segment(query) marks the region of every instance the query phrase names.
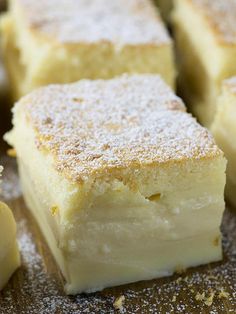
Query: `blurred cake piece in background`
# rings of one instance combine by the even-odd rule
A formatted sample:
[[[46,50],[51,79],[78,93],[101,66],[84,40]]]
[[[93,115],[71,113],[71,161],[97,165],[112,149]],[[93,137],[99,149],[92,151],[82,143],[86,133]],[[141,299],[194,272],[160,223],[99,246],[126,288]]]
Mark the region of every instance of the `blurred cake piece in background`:
[[[203,125],[209,127],[213,121],[216,110],[217,96],[219,95],[222,81],[236,74],[236,64],[235,60],[236,52],[236,0],[219,0],[215,1],[209,0],[176,0],[173,18],[174,24],[174,30],[177,46],[179,69],[179,86],[180,92],[190,109]]]
[[[151,0],[95,0],[91,1],[83,0],[44,0],[40,1],[30,0],[11,0],[8,12],[2,20],[1,26],[2,30],[4,58],[12,86],[14,97],[16,99],[37,87],[54,83],[66,83],[85,78],[94,79],[101,78],[108,79],[123,73],[159,73],[170,86],[175,87],[175,71],[172,42],[155,6]]]
[[[20,257],[17,243],[16,238],[16,224],[12,213],[8,206],[0,201],[0,291],[4,287],[12,275],[15,271],[20,265]],[[0,166],[0,177],[2,172],[3,168],[4,167]]]
[[[227,168],[227,174],[226,195],[227,199],[236,207],[236,76],[223,82],[223,88],[221,96],[219,97],[217,111],[212,127],[212,131],[217,143],[224,152],[228,161]]]

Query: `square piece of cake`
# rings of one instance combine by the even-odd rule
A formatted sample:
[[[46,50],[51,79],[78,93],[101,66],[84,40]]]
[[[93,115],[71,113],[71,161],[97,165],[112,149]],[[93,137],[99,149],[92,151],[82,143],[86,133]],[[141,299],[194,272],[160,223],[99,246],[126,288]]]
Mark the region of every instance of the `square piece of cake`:
[[[11,0],[9,12],[2,20],[1,26],[2,30],[4,55],[15,99],[37,87],[54,83],[70,83],[84,78],[95,79],[103,78],[107,79],[123,73],[159,73],[170,86],[174,87],[175,73],[172,42],[154,5],[150,0],[114,0],[110,1],[104,0],[45,0],[41,1],[29,0]]]
[[[226,163],[222,153],[207,130],[200,126],[190,114],[186,113],[184,104],[157,75],[141,75],[129,76],[125,75],[119,78],[93,81],[85,80],[70,85],[53,85],[39,89],[25,97],[16,104],[14,111],[14,128],[5,138],[16,149],[23,192],[27,203],[38,222],[66,280],[66,292],[70,294],[100,290],[106,287],[170,275],[178,269],[220,260],[222,256],[220,236],[220,227],[224,205],[225,168]]]
[[[209,0],[176,0],[174,15],[174,31],[177,43],[178,56],[180,75],[179,79],[180,91],[192,111],[203,125],[209,127],[213,120],[216,109],[217,97],[219,95],[222,81],[227,78],[236,75],[236,64],[235,60],[236,50],[236,0],[219,0],[215,1]]]
[[[228,161],[227,170],[227,174],[226,195],[227,199],[236,207],[236,144],[235,140],[236,136],[236,127],[235,123],[236,119],[236,76],[223,82],[223,87],[221,96],[219,98],[217,112],[211,129],[218,145],[219,145],[224,152]]]
[[[11,211],[6,204],[0,202],[0,291],[4,287],[12,275],[15,271],[20,265],[20,257],[17,243],[16,238],[16,224],[13,215]],[[0,165],[0,176],[3,169]]]

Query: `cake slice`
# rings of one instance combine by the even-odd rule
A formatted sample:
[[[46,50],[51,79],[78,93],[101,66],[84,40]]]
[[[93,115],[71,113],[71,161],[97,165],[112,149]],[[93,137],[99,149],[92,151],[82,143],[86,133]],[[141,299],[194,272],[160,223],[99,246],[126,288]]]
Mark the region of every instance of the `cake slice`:
[[[0,291],[4,287],[12,275],[15,271],[20,265],[20,257],[16,240],[16,224],[11,211],[4,203],[0,202]],[[3,169],[0,165],[0,176]]]
[[[177,43],[178,56],[180,75],[179,79],[180,91],[186,101],[190,106],[192,111],[203,125],[210,126],[213,120],[216,109],[217,96],[219,95],[222,81],[236,74],[236,65],[235,61],[236,47],[236,0],[219,0],[215,1],[209,0],[177,0],[174,13],[174,30]]]
[[[187,113],[182,102],[157,75],[124,76],[109,80],[83,80],[77,83],[66,85],[53,85],[39,89],[25,97],[14,107],[14,128],[5,138],[16,149],[23,192],[28,206],[37,220],[66,281],[66,292],[70,294],[100,290],[106,287],[170,275],[178,269],[220,260],[222,256],[221,245],[220,227],[224,204],[223,196],[225,181],[225,171],[226,163],[222,153],[207,130],[203,128]]]
[[[172,42],[163,24],[153,3],[149,0],[114,0],[110,1],[104,0],[50,0],[37,1],[31,0],[11,0],[9,13],[2,20],[3,49],[6,63],[14,92],[16,98],[42,85],[47,85],[51,83],[66,83],[85,78],[93,79],[102,78],[107,79],[123,73],[159,73],[170,86],[174,87],[175,73],[172,46]]]
[[[224,152],[228,161],[227,170],[227,174],[226,195],[227,199],[236,207],[236,197],[235,193],[236,189],[236,144],[235,140],[236,132],[236,127],[235,123],[236,119],[236,77],[223,81],[223,85],[222,93],[219,99],[217,112],[214,121],[212,125],[212,131],[218,144]]]

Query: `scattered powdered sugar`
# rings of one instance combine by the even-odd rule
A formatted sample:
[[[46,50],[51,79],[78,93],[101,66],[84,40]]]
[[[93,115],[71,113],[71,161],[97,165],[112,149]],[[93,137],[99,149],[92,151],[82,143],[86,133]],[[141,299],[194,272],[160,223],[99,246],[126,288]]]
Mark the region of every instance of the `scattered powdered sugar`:
[[[211,0],[191,0],[193,4],[196,4],[202,11],[205,16],[206,16],[207,20],[213,28],[214,31],[216,31],[219,38],[222,42],[232,44],[236,44],[236,22],[235,18],[236,14],[236,0],[219,0],[215,1]]]
[[[24,18],[29,26],[40,31],[44,36],[55,39],[63,43],[79,43],[110,42],[118,46],[127,44],[131,45],[142,44],[155,44],[159,45],[166,44],[170,44],[170,39],[160,19],[154,6],[150,0],[114,0],[110,1],[104,0],[43,0],[39,1],[29,0],[18,0],[17,2],[21,5],[24,13]]]
[[[27,121],[31,121],[37,132],[38,147],[44,147],[56,156],[56,168],[65,173],[72,180],[84,180],[90,175],[101,175],[112,170],[125,168],[133,171],[132,167],[138,168],[142,166],[168,162],[214,157],[220,153],[212,137],[208,131],[200,126],[192,116],[186,113],[183,103],[157,75],[124,75],[119,78],[108,80],[100,80],[94,81],[84,80],[77,83],[65,85],[52,85],[38,90],[23,98],[18,104],[15,110],[17,115],[18,110],[26,113]]]

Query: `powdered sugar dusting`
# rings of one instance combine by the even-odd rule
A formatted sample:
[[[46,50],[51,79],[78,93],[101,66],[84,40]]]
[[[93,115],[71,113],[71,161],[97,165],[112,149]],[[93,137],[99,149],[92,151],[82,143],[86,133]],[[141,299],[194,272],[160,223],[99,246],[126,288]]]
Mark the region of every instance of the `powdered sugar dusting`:
[[[118,46],[128,44],[132,45],[153,43],[159,45],[169,43],[171,41],[158,15],[154,6],[150,0],[114,0],[110,1],[104,0],[45,0],[41,1],[27,0],[16,0],[23,9],[24,14],[24,18],[30,27],[37,30],[46,37],[52,37],[63,43],[90,43],[106,41],[113,43]]]
[[[143,75],[129,76],[125,75],[120,78],[105,81],[101,80],[95,81],[84,80],[77,83],[65,85],[54,85],[40,89],[23,98],[18,104],[15,110],[23,111],[36,129],[38,146],[46,148],[57,157],[56,168],[66,174],[72,180],[84,180],[90,175],[103,175],[106,171],[150,165],[157,163],[178,162],[189,159],[211,158],[221,154],[209,132],[198,124],[190,115],[185,112],[185,108],[182,102],[158,76],[152,75]]]
[[[236,18],[235,20],[236,12],[236,0],[219,0],[215,1],[209,0],[189,0],[203,11],[203,15],[207,17],[207,20],[216,32],[222,42],[230,44],[236,44]]]

